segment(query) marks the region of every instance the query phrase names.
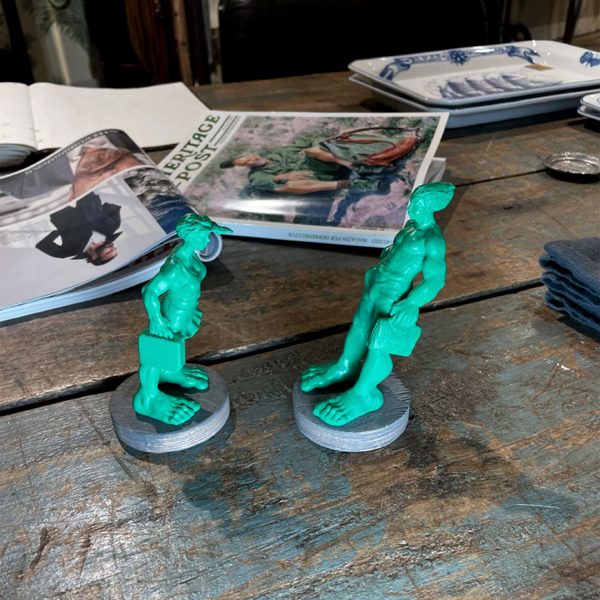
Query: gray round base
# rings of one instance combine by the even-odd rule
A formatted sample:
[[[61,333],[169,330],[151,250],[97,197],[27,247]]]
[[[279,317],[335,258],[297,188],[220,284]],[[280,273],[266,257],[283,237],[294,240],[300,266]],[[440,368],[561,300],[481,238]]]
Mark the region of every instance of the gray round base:
[[[379,387],[384,396],[384,403],[381,409],[367,414],[341,427],[330,426],[312,414],[312,410],[317,403],[340,393],[330,389],[318,390],[308,393],[302,391],[297,380],[293,392],[293,412],[298,429],[309,439],[317,444],[330,449],[347,452],[363,452],[381,448],[393,442],[404,432],[408,423],[410,400],[409,392],[398,377],[392,374]]]
[[[206,441],[218,433],[226,423],[230,412],[229,395],[224,380],[215,370],[202,366],[209,375],[210,386],[207,391],[187,390],[180,389],[185,396],[199,403],[201,407],[189,421],[179,426],[169,425],[149,417],[139,415],[133,410],[132,399],[139,386],[139,379],[136,373],[121,384],[113,394],[110,401],[110,412],[116,434],[122,443],[136,450],[151,453],[163,453],[183,450]]]

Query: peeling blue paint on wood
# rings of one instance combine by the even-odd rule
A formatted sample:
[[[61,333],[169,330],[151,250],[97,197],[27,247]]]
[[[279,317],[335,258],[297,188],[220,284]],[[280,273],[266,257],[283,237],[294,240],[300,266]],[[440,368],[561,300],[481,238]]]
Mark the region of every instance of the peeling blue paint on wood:
[[[108,413],[108,394],[68,401],[0,417],[0,556],[0,597],[132,598],[219,598],[223,599],[346,598],[593,598],[600,586],[599,499],[597,479],[600,456],[598,396],[600,345],[544,308],[540,289],[425,315],[427,336],[411,358],[397,363],[397,371],[413,395],[413,416],[405,434],[386,449],[359,455],[336,453],[313,445],[296,430],[291,410],[291,387],[305,363],[330,357],[343,341],[337,336],[216,366],[228,382],[233,409],[231,421],[210,443],[180,453],[162,455],[128,454],[115,439]]]

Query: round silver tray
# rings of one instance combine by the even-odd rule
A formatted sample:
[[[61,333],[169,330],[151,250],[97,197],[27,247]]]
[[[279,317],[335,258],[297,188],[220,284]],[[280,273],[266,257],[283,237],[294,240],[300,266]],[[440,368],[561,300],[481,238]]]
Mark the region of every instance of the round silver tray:
[[[549,155],[543,159],[545,166],[550,170],[565,174],[583,176],[587,177],[600,175],[600,160],[597,156],[576,152],[563,152]]]

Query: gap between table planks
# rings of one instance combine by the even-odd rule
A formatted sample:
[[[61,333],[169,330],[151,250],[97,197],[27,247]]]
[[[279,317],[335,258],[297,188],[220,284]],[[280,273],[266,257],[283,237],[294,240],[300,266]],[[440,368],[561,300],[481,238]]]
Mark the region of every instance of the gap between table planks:
[[[338,247],[226,239],[222,259],[210,265],[201,305],[205,318],[199,334],[188,343],[188,358],[218,359],[254,351],[348,324],[361,294],[364,271],[376,263],[379,252]],[[438,219],[446,231],[448,276],[446,286],[436,300],[437,305],[492,295],[529,286],[538,282],[541,272],[537,262],[547,240],[595,236],[600,230],[600,213],[597,200],[599,184],[581,185],[551,179],[545,172],[527,176],[461,187],[454,201]],[[113,378],[123,377],[137,368],[136,336],[146,325],[145,313],[135,290],[116,299],[27,319],[0,326],[0,346],[3,350],[3,376],[0,382],[0,409],[7,409],[64,395],[84,392]]]
[[[297,433],[291,412],[291,386],[308,362],[331,358],[340,349],[343,337],[335,336],[217,366],[230,388],[233,412],[227,427],[204,447],[162,456],[126,453],[115,438],[108,412],[109,394],[81,398],[0,417],[0,500],[1,597],[127,598],[212,598],[241,600],[255,598],[414,598],[436,600],[453,597],[487,599],[593,598],[600,584],[600,558],[597,475],[600,464],[598,389],[600,382],[599,342],[575,330],[543,305],[540,289],[427,314],[423,318],[423,337],[412,358],[397,361],[397,371],[413,394],[413,417],[404,436],[386,449],[366,454],[340,454],[316,446]]]

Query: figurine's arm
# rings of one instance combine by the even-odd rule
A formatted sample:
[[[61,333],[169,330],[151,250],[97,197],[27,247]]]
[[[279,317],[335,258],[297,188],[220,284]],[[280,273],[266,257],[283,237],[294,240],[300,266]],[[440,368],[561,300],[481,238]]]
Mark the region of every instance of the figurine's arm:
[[[446,267],[445,260],[445,243],[442,235],[436,235],[426,240],[425,247],[425,256],[423,264],[422,277],[422,281],[409,292],[406,297],[394,304],[391,311],[390,316],[395,316],[401,312],[410,314],[415,317],[415,322],[418,315],[419,308],[432,301],[444,286],[445,282]]]
[[[143,301],[149,320],[149,330],[152,335],[169,339],[174,337],[169,322],[162,314],[160,297],[169,291],[171,282],[170,282],[172,270],[163,268],[142,290]]]

